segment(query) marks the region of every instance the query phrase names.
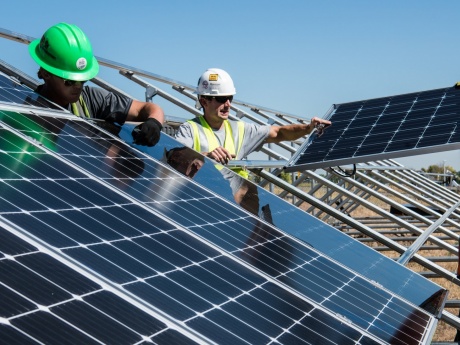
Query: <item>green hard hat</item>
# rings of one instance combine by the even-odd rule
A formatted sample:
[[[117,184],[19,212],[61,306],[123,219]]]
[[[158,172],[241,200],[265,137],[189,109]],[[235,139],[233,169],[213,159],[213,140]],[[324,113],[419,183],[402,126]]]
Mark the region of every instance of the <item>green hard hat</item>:
[[[99,65],[93,54],[91,44],[86,36],[81,29],[74,25],[63,23],[59,23],[49,28],[44,34],[41,39],[34,40],[29,45],[29,52],[32,58],[43,68],[47,71],[55,75],[64,79],[79,81],[84,81],[89,80],[96,76],[99,70]]]

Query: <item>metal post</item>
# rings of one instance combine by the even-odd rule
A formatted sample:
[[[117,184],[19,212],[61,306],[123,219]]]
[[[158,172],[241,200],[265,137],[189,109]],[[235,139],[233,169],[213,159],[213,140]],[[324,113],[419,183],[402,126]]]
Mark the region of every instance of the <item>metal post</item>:
[[[459,252],[458,259],[457,274],[457,278],[460,278],[460,239],[458,245]],[[460,342],[460,329],[457,329],[457,331],[456,335],[454,339],[455,342]],[[458,315],[460,319],[460,308],[459,310],[459,314]]]

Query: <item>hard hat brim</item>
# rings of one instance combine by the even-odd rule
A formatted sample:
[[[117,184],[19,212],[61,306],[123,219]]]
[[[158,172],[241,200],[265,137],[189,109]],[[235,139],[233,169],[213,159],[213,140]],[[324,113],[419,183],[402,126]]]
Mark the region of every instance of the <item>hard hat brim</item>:
[[[56,68],[48,64],[41,59],[37,53],[37,50],[41,39],[36,39],[29,44],[29,53],[35,62],[40,66],[50,73],[64,79],[78,81],[85,81],[89,80],[93,78],[98,74],[99,70],[99,65],[96,58],[93,56],[91,61],[87,62],[91,64],[91,68],[83,72],[71,72]]]

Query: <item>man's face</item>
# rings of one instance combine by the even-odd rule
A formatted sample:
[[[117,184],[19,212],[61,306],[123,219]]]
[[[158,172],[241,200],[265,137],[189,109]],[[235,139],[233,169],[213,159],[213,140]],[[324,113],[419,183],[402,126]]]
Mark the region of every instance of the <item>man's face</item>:
[[[230,112],[231,101],[233,97],[231,96],[217,96],[215,97],[206,97],[202,103],[206,116],[211,118],[215,120],[220,119],[224,120],[228,119]]]
[[[44,78],[48,89],[48,91],[46,96],[56,103],[62,106],[66,106],[70,103],[74,103],[78,101],[81,94],[83,88],[84,82],[75,82],[68,80],[66,80],[52,74],[48,73],[47,77]]]

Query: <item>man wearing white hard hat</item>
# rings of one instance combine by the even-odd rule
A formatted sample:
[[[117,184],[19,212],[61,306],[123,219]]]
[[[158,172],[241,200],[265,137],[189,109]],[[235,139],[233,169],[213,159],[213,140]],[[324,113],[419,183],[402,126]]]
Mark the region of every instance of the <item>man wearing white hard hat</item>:
[[[323,124],[327,127],[331,122],[314,117],[309,124],[292,124],[283,126],[269,125],[260,125],[228,119],[230,112],[231,103],[236,92],[233,81],[229,74],[222,69],[212,68],[205,71],[199,79],[197,87],[197,108],[203,108],[204,112],[203,116],[197,117],[182,124],[175,135],[176,139],[184,145],[197,151],[221,164],[225,164],[232,159],[241,160],[251,153],[260,149],[264,143],[276,143],[288,140],[295,140],[310,133],[316,125]],[[236,202],[251,213],[258,215],[266,213],[270,205],[264,205],[259,213],[259,201],[257,187],[253,184],[246,180],[249,172],[240,168],[231,168],[242,177],[240,177],[219,165],[215,165],[229,182]]]
[[[186,146],[191,148],[220,163],[225,164],[232,159],[241,160],[252,152],[260,149],[264,143],[278,143],[282,141],[292,141],[310,133],[318,124],[331,125],[330,121],[314,117],[309,124],[293,124],[281,126],[273,125],[258,125],[240,121],[228,120],[231,103],[236,92],[232,78],[226,71],[216,68],[212,68],[205,71],[199,79],[197,89],[197,108],[203,108],[204,112],[203,116],[197,117],[182,124],[175,136],[177,140]],[[243,177],[247,177],[247,172],[241,169],[237,172]]]

